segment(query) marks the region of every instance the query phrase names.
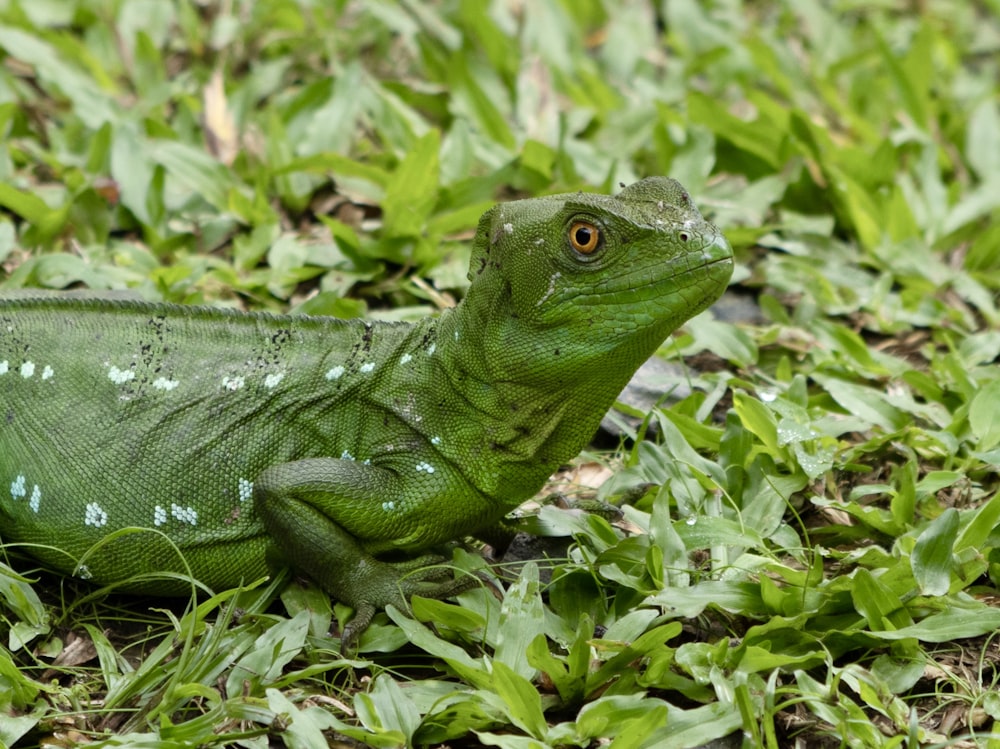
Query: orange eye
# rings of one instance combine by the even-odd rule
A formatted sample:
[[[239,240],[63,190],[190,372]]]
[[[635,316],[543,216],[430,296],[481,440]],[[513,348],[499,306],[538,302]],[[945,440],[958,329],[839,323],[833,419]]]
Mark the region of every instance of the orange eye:
[[[602,243],[602,238],[600,230],[594,224],[583,221],[576,221],[570,226],[568,237],[573,249],[585,255],[589,255],[595,252],[599,248]]]

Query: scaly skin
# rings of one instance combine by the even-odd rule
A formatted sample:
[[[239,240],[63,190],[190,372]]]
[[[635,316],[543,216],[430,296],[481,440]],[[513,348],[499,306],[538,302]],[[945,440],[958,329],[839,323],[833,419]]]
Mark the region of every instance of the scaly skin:
[[[189,571],[209,588],[227,588],[266,574],[265,554],[272,550],[357,611],[353,636],[378,608],[391,604],[404,608],[411,594],[447,596],[463,585],[415,572],[426,560],[386,561],[388,551],[414,555],[443,542],[484,531],[541,488],[550,474],[580,451],[635,370],[677,326],[718,298],[732,273],[731,250],[719,231],[703,220],[678,182],[655,177],[632,185],[616,197],[572,193],[501,204],[483,215],[474,243],[468,295],[458,307],[412,325],[255,314],[137,302],[53,297],[0,299],[0,541],[25,543],[29,552],[51,568],[129,590],[178,594],[185,586],[154,576]],[[124,527],[146,529],[106,538]]]

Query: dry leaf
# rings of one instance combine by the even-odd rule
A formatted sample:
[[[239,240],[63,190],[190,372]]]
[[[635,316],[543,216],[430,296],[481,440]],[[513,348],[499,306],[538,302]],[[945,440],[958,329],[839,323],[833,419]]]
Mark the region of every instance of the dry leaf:
[[[227,103],[222,72],[217,69],[213,73],[209,82],[203,90],[203,102],[204,108],[202,123],[208,148],[212,155],[227,166],[231,165],[239,151],[239,138],[234,119]]]

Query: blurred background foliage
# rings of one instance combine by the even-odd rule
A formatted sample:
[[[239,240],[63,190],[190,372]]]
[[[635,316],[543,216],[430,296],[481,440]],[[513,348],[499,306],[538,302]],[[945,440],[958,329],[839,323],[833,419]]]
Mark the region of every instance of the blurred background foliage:
[[[985,746],[1000,715],[997,586],[1000,577],[1000,312],[1000,3],[996,0],[662,0],[370,0],[0,0],[0,287],[127,289],[152,300],[406,320],[454,303],[464,292],[469,243],[479,215],[496,200],[574,190],[610,191],[646,175],[676,176],[735,245],[738,263],[730,295],[667,342],[665,352],[695,356],[671,409],[632,409],[660,435],[655,441],[627,442],[598,496],[626,506],[623,525],[542,508],[537,524],[577,539],[544,585],[529,564],[500,604],[479,590],[454,603],[417,601],[412,618],[380,616],[353,662],[330,650],[328,602],[306,591],[284,594],[290,619],[260,612],[233,624],[225,597],[163,624],[133,663],[104,634],[107,609],[39,600],[30,584],[1,576],[9,649],[0,655],[0,740],[43,736],[68,722],[144,742],[265,745],[268,730],[290,745],[313,746],[334,731],[370,746],[430,745],[469,736],[495,746],[694,746],[734,732],[750,745]],[[100,672],[63,666],[64,685],[48,685],[48,657],[62,652],[64,629],[84,634],[100,657]],[[146,621],[148,604],[115,621]],[[211,613],[230,628],[203,625]]]

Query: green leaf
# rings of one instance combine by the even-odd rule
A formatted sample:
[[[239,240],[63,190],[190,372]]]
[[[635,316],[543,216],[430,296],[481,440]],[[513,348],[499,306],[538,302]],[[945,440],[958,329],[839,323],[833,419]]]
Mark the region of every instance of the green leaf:
[[[723,138],[758,158],[771,167],[778,167],[782,158],[781,149],[784,133],[773,126],[773,123],[760,120],[747,122],[731,114],[720,100],[692,89],[688,92],[687,103],[690,120],[710,128],[719,138]]]
[[[8,633],[8,648],[14,652],[26,646],[37,637],[46,633],[49,628],[49,617],[38,596],[29,581],[12,571],[7,565],[0,563],[0,599],[6,608],[16,615],[14,625]]]
[[[203,151],[181,142],[169,140],[155,140],[142,149],[148,153],[151,159],[164,167],[168,180],[172,180],[181,188],[191,194],[198,195],[220,211],[225,211],[229,205],[229,191],[237,188],[237,183],[233,176],[225,166]]]
[[[339,175],[345,177],[361,179],[372,184],[377,188],[382,188],[391,180],[385,170],[377,166],[364,163],[340,154],[328,152],[322,152],[304,157],[299,157],[291,160],[271,173],[276,176],[281,176],[301,171],[319,173],[332,172],[335,176]],[[375,194],[381,194],[381,190],[377,189]]]
[[[584,729],[595,730],[587,724],[600,719],[607,720],[607,731],[614,736],[614,740],[608,745],[608,749],[639,749],[650,745],[647,740],[668,721],[670,712],[666,704],[652,704],[643,708],[641,716],[631,718],[623,712],[618,704],[597,703],[594,709],[582,715],[579,721]]]
[[[385,611],[397,626],[405,632],[409,641],[414,645],[443,660],[465,680],[478,687],[487,688],[491,682],[491,675],[487,673],[482,663],[471,658],[462,648],[438,638],[428,628],[404,615],[395,608],[390,606]]]
[[[483,70],[476,71],[485,74],[480,78],[468,69],[469,63],[467,58],[450,66],[448,77],[449,88],[452,98],[450,106],[454,115],[468,119],[484,135],[491,146],[498,146],[506,151],[513,149],[516,143],[514,136],[508,123],[509,119],[501,109],[502,102],[485,90],[489,73]]]
[[[283,620],[271,627],[254,643],[253,648],[242,657],[231,669],[227,681],[227,689],[230,694],[240,693],[245,681],[253,687],[268,686],[281,676],[284,667],[299,655],[304,645],[310,622],[310,612],[302,611],[290,619]]]
[[[948,508],[925,528],[918,537],[911,553],[911,562],[913,573],[922,594],[937,596],[945,595],[950,590],[953,567],[953,552],[959,528],[959,514],[954,508]]]
[[[542,711],[540,695],[530,681],[521,676],[500,660],[492,660],[493,691],[502,698],[508,709],[508,716],[513,723],[536,739],[541,739],[546,735],[547,725]]]
[[[844,171],[832,165],[827,165],[832,191],[841,217],[854,231],[863,247],[870,250],[876,248],[882,240],[882,216],[878,206],[868,191]]]
[[[716,321],[710,313],[700,315],[686,323],[685,327],[705,349],[739,366],[749,366],[757,362],[758,348],[753,338],[740,328],[732,324]]]
[[[887,586],[882,584],[869,570],[863,568],[856,571],[854,578],[854,585],[851,590],[851,596],[856,610],[864,616],[870,629],[874,631],[880,631],[886,629],[895,629],[890,620],[891,615],[902,608],[902,602],[896,594]]]
[[[386,674],[380,674],[374,681],[372,688],[369,692],[359,692],[355,699],[355,706],[358,717],[367,728],[377,734],[400,734],[405,737],[407,745],[420,724],[421,717],[417,708],[396,682]]]
[[[778,441],[777,424],[773,413],[760,401],[740,392],[736,392],[733,397],[734,409],[748,431],[758,437],[771,455],[777,455],[782,452]]]
[[[977,391],[969,405],[969,425],[979,442],[976,449],[983,450],[988,450],[1000,444],[1000,386],[1000,378],[988,383]]]
[[[629,679],[636,660],[648,657],[653,653],[663,653],[666,642],[678,636],[683,628],[680,622],[675,621],[656,626],[633,636],[626,641],[618,640],[619,633],[614,626],[610,628],[601,642],[602,649],[614,654],[597,669],[588,675],[586,692],[591,693],[604,688],[610,681]],[[655,616],[655,612],[640,609],[629,613],[618,622],[629,619],[645,628]],[[628,629],[636,630],[631,625]]]
[[[528,663],[533,667],[545,673],[556,688],[563,702],[569,704],[577,703],[583,699],[585,690],[587,673],[591,655],[590,639],[594,636],[594,626],[589,616],[583,614],[578,622],[577,629],[577,636],[568,649],[567,655],[563,658],[558,658],[550,652],[547,637],[543,634],[538,634],[528,647],[526,653]]]
[[[533,562],[528,562],[522,569],[517,581],[506,591],[501,608],[499,629],[494,660],[502,662],[520,676],[526,679],[535,678],[535,669],[530,665],[526,654],[530,645],[538,635],[545,633],[545,616],[539,588],[538,566]]]
[[[965,522],[965,526],[955,542],[954,551],[959,552],[966,548],[981,549],[985,544],[987,539],[1000,523],[1000,492],[996,492],[988,501],[975,510],[971,517]]]
[[[926,32],[928,27],[924,26],[914,39],[914,46],[905,59],[901,60],[897,51],[892,49],[880,34],[875,34],[882,61],[891,75],[907,112],[920,127],[927,128],[929,120],[929,107],[927,83],[932,77],[927,67],[932,62],[933,50],[928,47],[931,40]]]
[[[952,605],[943,611],[933,614],[914,624],[891,631],[874,631],[870,633],[874,637],[890,640],[902,640],[914,637],[923,642],[938,643],[946,643],[959,639],[975,637],[997,631],[1000,627],[1000,609],[989,607],[981,604],[973,605],[968,604],[956,605],[959,601],[954,601]]]
[[[329,713],[318,708],[302,708],[278,690],[273,688],[266,691],[267,705],[273,712],[272,718],[281,718],[276,722],[284,729],[281,734],[283,743],[290,749],[306,749],[323,745],[326,742],[322,731],[333,728],[355,738],[364,738],[369,745],[383,749],[398,747],[402,737],[396,737],[396,745],[386,742],[380,743],[366,731],[361,731],[338,720]]]
[[[760,595],[759,585],[743,582],[706,581],[685,588],[669,587],[647,599],[647,603],[661,606],[665,612],[673,616],[688,618],[696,617],[710,607],[716,607],[728,611],[738,611],[745,615],[760,615],[768,612]]]
[[[40,225],[46,223],[54,212],[42,199],[31,193],[20,190],[8,184],[0,183],[0,205],[6,208],[31,223]]]
[[[660,749],[685,749],[689,747],[708,745],[731,734],[739,729],[742,723],[742,716],[733,701],[725,700],[686,710],[671,710],[666,723],[661,725],[644,746]],[[716,673],[715,678],[720,679]]]
[[[859,385],[837,378],[814,373],[813,378],[849,413],[865,419],[874,425],[879,426],[888,431],[895,431],[904,427],[910,421],[906,415],[887,401],[885,392]]]
[[[976,172],[984,183],[994,180],[1000,173],[1000,106],[995,99],[985,98],[973,109],[968,118],[966,140],[966,151],[976,156],[969,161],[970,167]]]
[[[417,141],[391,177],[387,185],[383,206],[383,231],[385,237],[415,237],[421,234],[431,210],[437,201],[440,136],[437,130],[431,130]]]
[[[893,472],[892,477],[895,488],[891,493],[892,497],[890,507],[893,519],[899,528],[906,528],[914,522],[916,506],[916,491],[917,467],[914,461],[908,461]]]
[[[414,596],[411,602],[414,617],[419,621],[427,623],[436,623],[449,629],[470,633],[484,628],[486,623],[482,616],[476,612],[467,610],[463,607],[437,600]]]

